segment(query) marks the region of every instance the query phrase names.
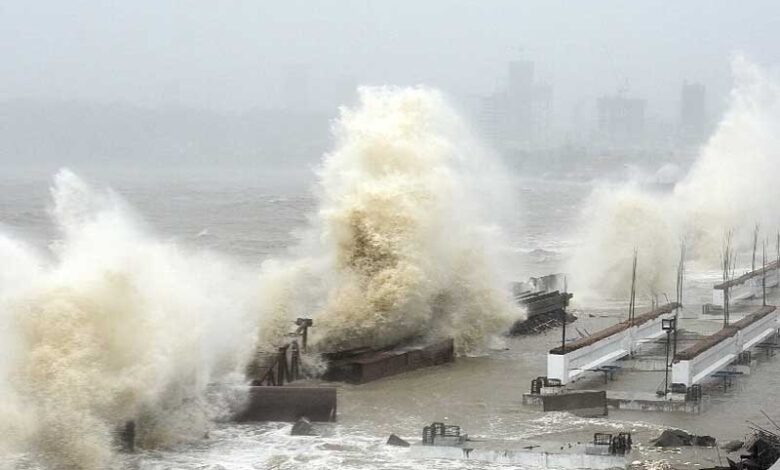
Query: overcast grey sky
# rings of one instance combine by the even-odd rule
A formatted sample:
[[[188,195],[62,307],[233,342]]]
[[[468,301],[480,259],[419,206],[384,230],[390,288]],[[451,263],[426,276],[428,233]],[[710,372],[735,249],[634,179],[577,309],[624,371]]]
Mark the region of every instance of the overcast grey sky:
[[[336,1],[63,1],[5,0],[0,5],[0,99],[41,98],[117,101],[151,106],[171,102],[223,110],[278,107],[285,72],[291,65],[307,64],[312,81],[313,100],[329,107],[331,90],[357,83],[382,84],[429,84],[461,96],[491,92],[500,83],[507,61],[518,57],[536,61],[539,78],[554,86],[557,108],[613,91],[626,82],[631,94],[648,98],[650,112],[672,114],[683,79],[706,82],[713,95],[727,91],[729,57],[739,50],[756,62],[771,65],[780,59],[780,1],[457,1],[453,0],[381,1],[340,0]]]

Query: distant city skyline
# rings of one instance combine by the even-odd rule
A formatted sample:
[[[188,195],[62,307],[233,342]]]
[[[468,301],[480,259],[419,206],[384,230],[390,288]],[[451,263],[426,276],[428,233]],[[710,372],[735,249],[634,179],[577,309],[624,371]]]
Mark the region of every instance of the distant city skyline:
[[[116,3],[89,1],[77,3],[49,1],[32,2],[12,1],[0,6],[0,100],[23,98],[117,102],[156,107],[171,103],[217,110],[273,109],[282,106],[291,68],[306,68],[309,79],[309,103],[318,109],[332,109],[348,97],[343,83],[374,85],[426,85],[442,89],[456,97],[488,94],[501,87],[500,78],[508,61],[534,61],[537,80],[555,88],[555,121],[568,119],[563,111],[623,88],[651,103],[647,113],[668,118],[676,114],[679,85],[685,81],[706,83],[714,108],[730,87],[729,62],[734,53],[743,53],[760,64],[780,56],[780,43],[774,21],[780,11],[777,2],[686,1],[673,3],[608,1],[568,2],[563,0],[503,1],[440,0],[387,2],[348,0],[330,3],[297,0],[286,2],[255,1],[163,3],[146,0]]]
[[[316,161],[331,143],[330,128],[342,105],[354,104],[357,85],[424,86],[440,89],[464,115],[487,145],[517,161],[536,151],[541,162],[600,156],[672,160],[680,153],[688,154],[707,136],[724,109],[732,82],[730,64],[736,53],[771,68],[780,53],[780,33],[774,26],[780,3],[689,0],[671,5],[651,2],[537,0],[480,2],[471,0],[396,1],[348,0],[330,3],[293,0],[286,2],[255,1],[166,3],[142,0],[112,4],[90,0],[80,3],[11,1],[0,8],[0,164],[33,164],[37,161],[137,162],[250,162],[266,158],[278,163]]]

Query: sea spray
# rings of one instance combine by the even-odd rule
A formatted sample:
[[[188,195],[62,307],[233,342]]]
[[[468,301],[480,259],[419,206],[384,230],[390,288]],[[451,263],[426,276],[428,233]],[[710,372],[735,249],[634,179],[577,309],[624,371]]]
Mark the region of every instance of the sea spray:
[[[686,177],[674,190],[674,202],[683,210],[679,221],[684,232],[694,238],[691,248],[696,259],[708,260],[710,265],[718,264],[724,232],[733,229],[743,252],[752,249],[753,226],[759,223],[763,233],[773,239],[780,217],[775,206],[780,198],[780,186],[777,181],[780,170],[780,77],[776,71],[765,70],[739,56],[733,60],[734,88],[731,93],[729,108]]]
[[[10,358],[0,370],[0,446],[41,456],[51,468],[105,469],[112,455],[113,432],[127,420],[138,420],[138,444],[146,446],[166,446],[186,438],[201,437],[209,418],[218,412],[206,402],[203,392],[211,381],[228,380],[243,367],[254,340],[247,307],[249,276],[227,261],[211,253],[197,252],[149,236],[126,205],[112,191],[96,191],[68,170],[58,173],[52,192],[54,202],[51,212],[62,237],[53,244],[49,256],[36,256],[22,244],[0,237],[0,260],[15,262],[0,266],[0,315],[3,335],[13,341],[2,343],[2,358]]]
[[[263,278],[264,292],[272,292],[264,316],[270,324],[279,325],[301,313],[316,317],[311,340],[318,349],[327,351],[368,345],[380,347],[419,337],[453,335],[459,352],[475,352],[484,348],[486,338],[505,329],[518,314],[507,300],[506,282],[495,256],[501,245],[500,231],[488,223],[511,196],[497,163],[475,143],[466,127],[439,92],[422,88],[361,88],[359,106],[343,109],[334,127],[335,149],[324,157],[317,190],[320,205],[311,230],[311,241],[304,254],[280,268],[278,263],[267,264]]]
[[[639,251],[638,282],[640,294],[663,295],[674,291],[675,267],[680,243],[685,240],[689,259],[702,269],[717,269],[724,233],[735,230],[737,249],[744,253],[752,249],[752,229],[757,222],[771,239],[778,225],[776,201],[780,199],[780,187],[776,181],[780,168],[780,86],[776,76],[737,56],[732,65],[735,81],[726,113],[687,174],[669,194],[648,193],[633,182],[621,185],[601,184],[594,190],[582,214],[582,243],[572,258],[569,268],[578,298],[590,297],[628,298],[631,262],[634,247]],[[742,254],[743,266],[750,257]]]
[[[637,251],[637,294],[643,298],[655,298],[664,294],[674,275],[674,267],[677,260],[678,242],[676,228],[665,213],[664,196],[644,193],[637,185],[604,185],[595,189],[586,202],[582,216],[586,221],[583,243],[575,252],[569,271],[577,283],[575,289],[579,298],[585,300],[603,295],[628,299],[632,274],[632,258],[635,247]]]

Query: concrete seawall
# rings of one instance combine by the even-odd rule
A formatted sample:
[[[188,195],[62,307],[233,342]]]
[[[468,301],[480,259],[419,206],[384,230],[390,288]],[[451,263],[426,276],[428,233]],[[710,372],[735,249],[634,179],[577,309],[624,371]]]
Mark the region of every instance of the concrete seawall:
[[[337,405],[337,389],[333,387],[294,387],[250,386],[248,392],[248,397],[241,409],[236,413],[234,418],[236,422],[274,421],[293,422],[304,416],[312,421],[327,422],[336,421]]]

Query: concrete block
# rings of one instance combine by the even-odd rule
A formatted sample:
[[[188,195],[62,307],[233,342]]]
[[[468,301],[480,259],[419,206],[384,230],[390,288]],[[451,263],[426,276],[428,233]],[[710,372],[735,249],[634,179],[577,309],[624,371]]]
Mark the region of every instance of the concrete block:
[[[241,409],[236,413],[234,418],[236,422],[274,421],[295,422],[304,416],[312,421],[331,422],[336,420],[337,404],[337,389],[333,387],[326,387],[250,386],[248,392],[247,399]]]

